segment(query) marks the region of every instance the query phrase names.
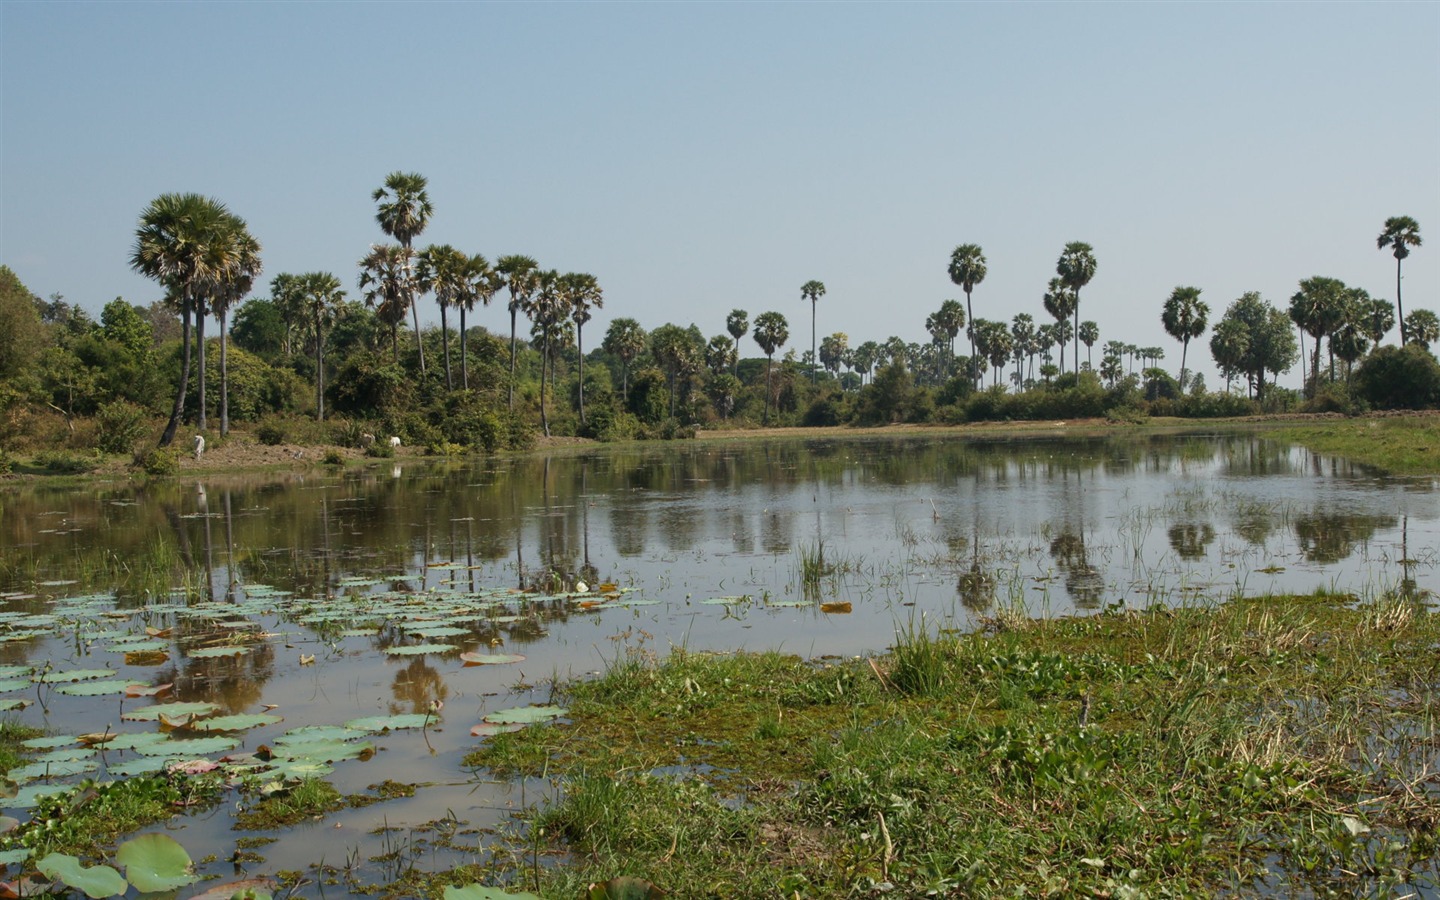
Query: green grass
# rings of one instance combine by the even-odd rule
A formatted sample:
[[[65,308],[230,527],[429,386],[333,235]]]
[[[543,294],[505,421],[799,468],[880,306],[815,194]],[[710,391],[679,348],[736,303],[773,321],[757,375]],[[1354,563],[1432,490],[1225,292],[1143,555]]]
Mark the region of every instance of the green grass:
[[[1386,417],[1337,420],[1325,420],[1309,424],[1287,426],[1266,431],[1270,435],[1298,443],[1320,452],[1335,454],[1397,474],[1431,474],[1440,472],[1440,417],[1432,415]]]
[[[1440,685],[1437,617],[1413,599],[1314,595],[1030,622],[991,634],[938,635],[916,627],[901,630],[898,646],[887,656],[824,666],[777,654],[674,654],[663,662],[636,653],[618,660],[604,677],[567,688],[571,723],[500,736],[466,759],[471,765],[562,780],[560,802],[529,811],[498,876],[548,897],[574,897],[589,883],[627,874],[653,881],[677,897],[738,896],[831,897],[865,895],[887,881],[902,895],[1205,896],[1265,889],[1323,896],[1384,895],[1436,884],[1440,802],[1431,773]]]
[[[62,793],[44,798],[31,812],[29,821],[0,837],[0,851],[30,848],[37,859],[55,851],[100,860],[119,838],[142,827],[166,820],[187,809],[212,806],[218,801],[222,788],[220,781],[214,777],[177,775],[173,776],[144,776],[106,783],[86,782]]]
[[[346,799],[329,783],[319,779],[306,779],[296,785],[266,796],[236,814],[234,829],[245,831],[273,830],[292,826],[322,817],[347,805]]]

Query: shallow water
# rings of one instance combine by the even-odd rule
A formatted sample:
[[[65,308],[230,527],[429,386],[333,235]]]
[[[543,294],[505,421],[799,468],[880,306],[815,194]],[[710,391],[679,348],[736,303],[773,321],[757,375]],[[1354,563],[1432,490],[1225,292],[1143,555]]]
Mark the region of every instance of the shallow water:
[[[435,851],[414,828],[452,814],[471,828],[506,828],[515,809],[542,798],[546,784],[492,784],[462,769],[459,759],[478,742],[468,732],[488,712],[550,700],[550,683],[597,671],[628,648],[781,649],[807,656],[883,652],[898,627],[921,617],[942,627],[969,628],[997,605],[1048,614],[1324,587],[1369,596],[1397,585],[1435,591],[1440,499],[1434,478],[1388,478],[1359,465],[1248,434],[962,442],[948,437],[655,446],[460,464],[389,462],[360,470],[52,490],[36,486],[0,496],[0,666],[21,667],[0,699],[31,704],[6,714],[61,735],[105,730],[154,731],[157,725],[120,718],[155,699],[72,695],[33,681],[46,661],[59,673],[109,668],[112,682],[175,685],[165,700],[212,701],[223,715],[273,709],[283,722],[234,733],[242,748],[252,750],[301,725],[337,725],[360,717],[440,711],[426,726],[373,736],[374,758],[336,763],[330,780],[347,793],[387,779],[431,784],[414,797],[341,813],[265,849],[251,875],[357,860],[370,878],[384,872],[362,860],[407,841],[417,865],[441,867],[477,857],[481,835],[466,838],[475,851]],[[232,853],[231,806],[170,824],[194,856]],[[156,638],[165,656],[126,654],[147,627],[173,630]],[[619,598],[568,595],[576,579],[625,588]],[[464,652],[522,654],[521,663],[465,666]],[[195,650],[227,645],[244,636],[242,655],[205,658]],[[123,751],[96,760],[92,777],[136,757]],[[393,653],[422,642],[453,647],[412,656]],[[808,585],[802,574],[807,558],[821,570]],[[396,829],[387,838],[366,834],[384,824]]]

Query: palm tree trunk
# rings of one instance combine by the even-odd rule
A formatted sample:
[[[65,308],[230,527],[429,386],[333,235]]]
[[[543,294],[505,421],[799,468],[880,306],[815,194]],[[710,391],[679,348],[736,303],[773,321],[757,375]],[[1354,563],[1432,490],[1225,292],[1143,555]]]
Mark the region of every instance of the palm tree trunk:
[[[1182,364],[1180,368],[1180,376],[1179,381],[1181,389],[1184,389],[1186,369],[1186,358],[1188,350],[1188,337],[1182,344]]]
[[[967,287],[965,291],[966,295],[967,316],[966,329],[971,351],[969,359],[973,360],[975,356],[975,345],[973,308],[971,294],[971,290]]]
[[[546,410],[545,396],[546,392],[546,375],[548,367],[548,362],[549,352],[548,343],[544,350],[542,356],[542,363],[540,393],[540,408],[543,432],[547,439],[550,435]]]
[[[1397,312],[1401,336],[1401,347],[1404,347],[1407,342],[1407,337],[1405,321],[1401,299],[1401,258],[1397,255],[1397,275],[1396,282],[1397,288],[1396,292],[1397,298]]]
[[[445,373],[447,390],[453,390],[453,384],[448,337],[447,305],[442,303],[440,307],[442,327],[442,341]]]
[[[221,386],[220,413],[220,432],[222,436],[228,435],[229,429],[228,400],[228,343],[226,323],[227,317],[223,311],[218,317],[218,321],[220,329],[220,364]]]
[[[397,365],[399,364],[398,351],[398,323],[392,323],[391,327],[392,333],[392,355],[394,363]]]
[[[1079,292],[1077,288],[1075,295],[1075,306],[1073,326],[1074,328],[1074,355],[1075,371],[1078,377],[1079,369],[1079,356],[1078,352],[1079,340],[1079,321],[1078,317],[1079,303]]]
[[[191,320],[190,315],[192,302],[187,289],[181,303],[182,333],[182,371],[176,396],[170,417],[159,443],[159,447],[168,447],[173,441],[183,414],[185,398],[187,393],[191,361],[191,347],[190,342]]]
[[[467,348],[466,325],[466,309],[464,305],[460,305],[460,333],[462,388],[468,391],[468,371]]]
[[[206,352],[204,332],[204,325],[205,315],[202,301],[196,308],[196,329],[195,333],[197,348],[198,382],[198,406],[197,427],[199,431],[204,432],[207,428],[206,358]]]
[[[577,323],[577,335],[578,373],[579,377],[578,386],[579,419],[581,427],[585,424],[584,395],[584,361],[582,335],[582,326]]]
[[[768,416],[771,392],[771,369],[773,361],[773,356],[767,353],[766,383],[764,416],[763,423],[768,425]]]
[[[512,300],[510,307],[511,328],[509,395],[508,402],[509,409],[513,411],[516,358],[516,326],[518,309]]]
[[[315,319],[315,332],[316,385],[317,421],[323,421],[323,391],[324,387],[323,368],[323,337],[321,331],[321,317],[317,308]]]
[[[812,298],[812,354],[811,365],[812,385],[816,382],[817,373],[816,370],[818,358],[816,347],[816,309],[818,304],[817,299]]]

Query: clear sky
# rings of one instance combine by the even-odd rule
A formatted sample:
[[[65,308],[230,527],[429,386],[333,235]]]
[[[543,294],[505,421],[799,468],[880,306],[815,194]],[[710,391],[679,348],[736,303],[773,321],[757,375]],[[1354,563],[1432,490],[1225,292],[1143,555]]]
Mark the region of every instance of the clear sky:
[[[945,272],[955,244],[982,244],[990,274],[973,296],[978,317],[1007,319],[1024,310],[1047,321],[1040,300],[1064,243],[1081,239],[1095,246],[1098,273],[1081,295],[1081,318],[1099,322],[1102,339],[1166,347],[1168,368],[1178,367],[1179,347],[1159,325],[1160,305],[1177,284],[1201,286],[1215,318],[1246,289],[1283,307],[1302,277],[1327,274],[1394,300],[1394,259],[1374,246],[1385,218],[1403,213],[1419,220],[1426,243],[1405,262],[1405,307],[1440,309],[1440,3],[254,3],[0,2],[0,259],[42,297],[57,292],[95,313],[115,296],[146,305],[161,292],[127,265],[139,212],[165,191],[211,194],[247,220],[264,249],[263,289],[277,272],[334,271],[355,296],[356,262],[382,235],[370,193],[395,169],[425,174],[436,213],[418,243],[446,243],[491,257],[524,252],[548,268],[596,274],[606,302],[587,332],[592,347],[612,316],[633,316],[649,329],[668,321],[720,334],[731,308],[785,313],[796,350],[810,347],[809,305],[799,298],[802,282],[823,280],[819,333],[925,341],[924,317],[959,292]],[[508,332],[503,296],[472,321]]]

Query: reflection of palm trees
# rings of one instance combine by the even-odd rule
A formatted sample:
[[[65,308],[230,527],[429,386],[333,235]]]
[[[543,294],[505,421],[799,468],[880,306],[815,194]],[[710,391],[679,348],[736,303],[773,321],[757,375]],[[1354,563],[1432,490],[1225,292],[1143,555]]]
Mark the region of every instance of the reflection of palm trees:
[[[1365,515],[1330,515],[1319,512],[1297,517],[1294,524],[1297,541],[1306,560],[1311,562],[1334,563],[1349,557],[1354,552],[1357,545],[1369,541],[1378,527],[1395,527],[1396,518]]]
[[[1203,559],[1206,555],[1208,545],[1213,542],[1216,536],[1214,528],[1209,523],[1175,523],[1166,531],[1170,545],[1182,559],[1191,560]]]
[[[250,652],[239,656],[184,660],[183,669],[174,664],[157,672],[154,683],[174,682],[174,699],[181,701],[206,701],[218,704],[226,714],[238,714],[250,711],[263,698],[265,685],[273,675],[274,646],[264,642],[250,644]]]
[[[1088,553],[1082,530],[1077,534],[1067,528],[1052,540],[1049,551],[1064,574],[1067,592],[1077,608],[1092,609],[1099,607],[1103,593],[1104,581],[1098,569],[1088,562]]]
[[[448,686],[435,668],[427,664],[423,656],[413,658],[405,667],[396,673],[391,688],[396,703],[391,703],[389,711],[392,715],[408,711],[403,707],[408,703],[410,713],[428,713],[447,698],[449,693]]]

